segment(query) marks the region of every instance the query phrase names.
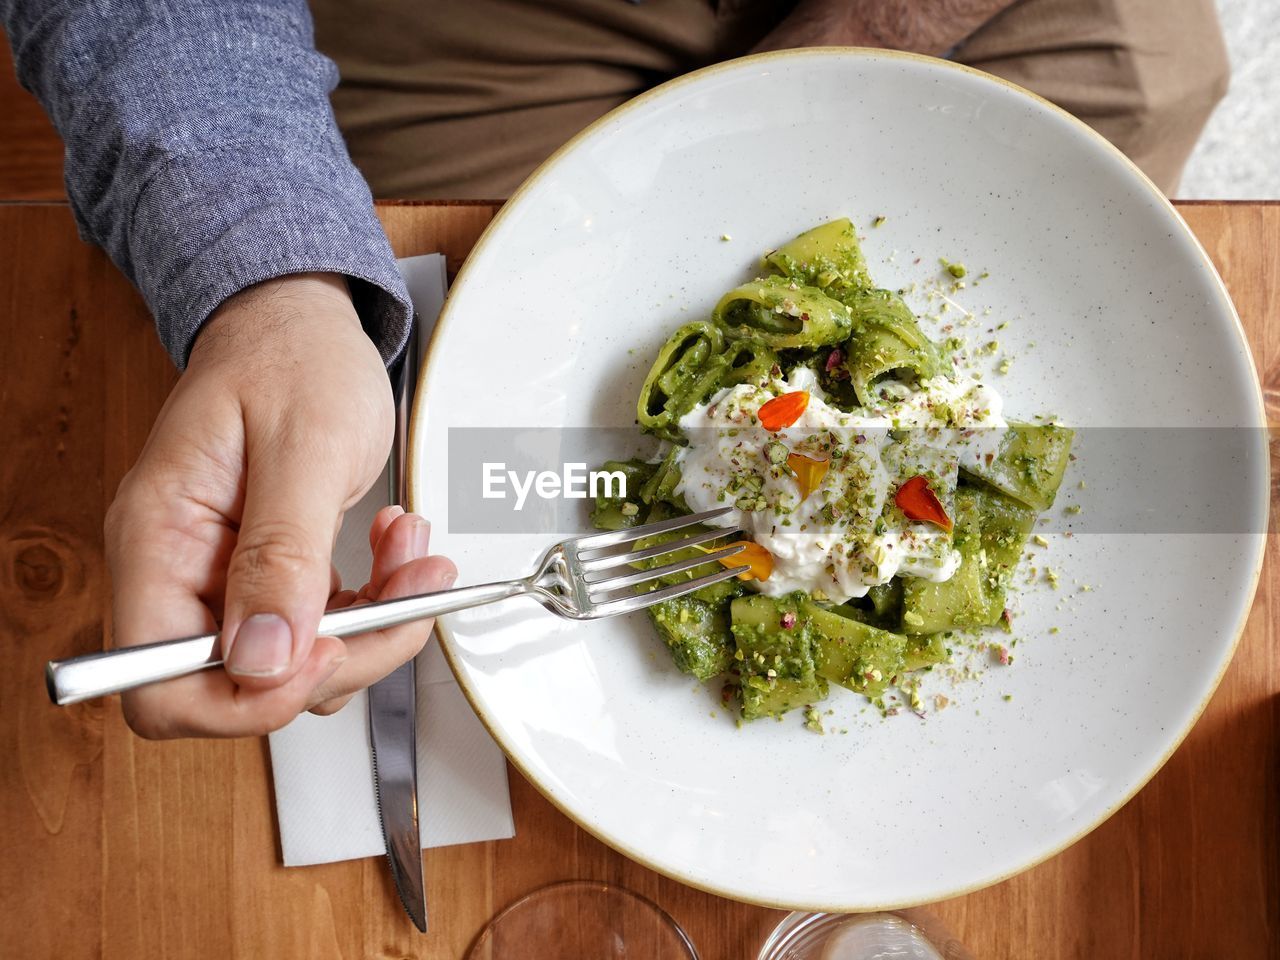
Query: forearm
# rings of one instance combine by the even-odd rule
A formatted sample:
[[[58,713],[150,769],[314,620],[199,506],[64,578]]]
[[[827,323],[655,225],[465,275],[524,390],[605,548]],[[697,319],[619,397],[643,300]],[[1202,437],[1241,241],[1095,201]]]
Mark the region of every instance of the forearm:
[[[183,364],[202,322],[229,295],[271,277],[320,270],[348,275],[363,322],[388,360],[401,346],[411,310],[391,252],[374,214],[368,189],[350,161],[330,110],[328,95],[338,79],[333,64],[313,49],[310,15],[303,0],[180,0],[164,4],[138,0],[0,0],[21,82],[41,100],[64,141],[68,193],[83,235],[103,248],[138,287],[152,308],[162,340],[177,363]]]
[[[1016,0],[801,0],[790,15],[756,48],[763,50],[802,46],[848,45],[879,47],[941,56],[972,34],[981,25],[1012,4]]]

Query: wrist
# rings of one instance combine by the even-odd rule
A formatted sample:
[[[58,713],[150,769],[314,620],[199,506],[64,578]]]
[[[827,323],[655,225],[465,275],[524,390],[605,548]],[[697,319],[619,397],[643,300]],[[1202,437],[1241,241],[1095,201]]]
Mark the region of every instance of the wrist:
[[[180,389],[185,387],[207,405],[212,398],[234,399],[237,418],[242,422],[246,448],[259,444],[303,444],[339,451],[326,469],[353,471],[341,484],[363,492],[378,476],[391,443],[393,404],[389,380],[378,350],[361,323],[342,274],[293,274],[247,288],[222,302],[198,333]]]
[[[209,316],[196,335],[189,361],[192,365],[218,356],[268,352],[301,337],[314,337],[333,331],[353,332],[366,339],[344,275],[333,273],[301,273],[278,277],[252,285],[225,299]]]

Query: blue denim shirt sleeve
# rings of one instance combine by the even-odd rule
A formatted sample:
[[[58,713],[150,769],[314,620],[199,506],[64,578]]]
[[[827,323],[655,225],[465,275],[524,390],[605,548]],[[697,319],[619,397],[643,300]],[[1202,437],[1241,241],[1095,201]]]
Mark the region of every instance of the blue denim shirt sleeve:
[[[178,366],[183,366],[202,323],[222,300],[254,283],[292,273],[322,271],[346,274],[363,323],[388,363],[396,357],[407,335],[412,308],[390,247],[373,210],[370,191],[349,157],[327,98],[338,80],[335,65],[315,50],[310,13],[302,0],[0,0],[21,83],[40,99],[65,143],[65,182],[82,236],[102,246],[142,293],[155,316],[160,338]]]

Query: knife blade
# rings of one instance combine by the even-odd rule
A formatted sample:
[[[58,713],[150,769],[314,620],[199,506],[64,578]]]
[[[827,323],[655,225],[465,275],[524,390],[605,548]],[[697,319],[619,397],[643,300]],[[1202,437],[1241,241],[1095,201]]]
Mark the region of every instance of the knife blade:
[[[377,804],[392,877],[403,906],[416,927],[424,933],[428,930],[417,798],[415,714],[416,704],[416,678],[414,661],[410,660],[370,687],[368,694],[370,734]]]
[[[427,932],[427,915],[418,805],[416,737],[416,663],[411,659],[368,689],[369,728],[377,806],[392,877],[403,906],[418,930]],[[396,386],[396,423],[391,465],[391,503],[407,504],[406,477],[409,417],[417,373],[417,326],[415,317]]]

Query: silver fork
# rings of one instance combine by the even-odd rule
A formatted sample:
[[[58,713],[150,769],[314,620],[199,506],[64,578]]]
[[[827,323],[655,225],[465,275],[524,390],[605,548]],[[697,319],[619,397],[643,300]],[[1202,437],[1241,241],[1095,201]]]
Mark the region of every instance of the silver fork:
[[[318,624],[317,635],[347,637],[520,596],[530,596],[552,612],[567,619],[589,620],[637,611],[747,572],[748,566],[726,568],[642,593],[633,591],[640,584],[723,560],[746,549],[743,543],[728,544],[703,555],[670,562],[653,568],[624,573],[619,569],[742,532],[738,529],[711,528],[680,539],[631,550],[620,550],[645,538],[684,529],[725,515],[728,507],[626,529],[564,540],[548,549],[533,574],[525,578],[464,587],[326,612]],[[45,665],[49,697],[60,706],[190,674],[221,665],[217,632],[78,656]]]

